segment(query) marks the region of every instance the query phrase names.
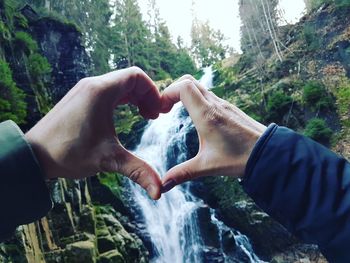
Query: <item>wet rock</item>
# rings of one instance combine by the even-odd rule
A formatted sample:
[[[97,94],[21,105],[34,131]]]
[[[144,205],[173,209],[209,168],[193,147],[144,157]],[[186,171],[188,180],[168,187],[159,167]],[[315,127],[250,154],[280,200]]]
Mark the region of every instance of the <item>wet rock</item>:
[[[208,206],[202,206],[196,211],[198,219],[198,224],[199,224],[198,228],[200,229],[202,238],[204,245],[209,247],[218,248],[220,247],[220,243],[218,229],[216,225],[211,222],[211,215],[210,210]]]
[[[222,243],[224,252],[228,254],[228,253],[232,253],[232,252],[236,251],[237,247],[236,242],[234,236],[231,231],[226,231],[222,236]]]

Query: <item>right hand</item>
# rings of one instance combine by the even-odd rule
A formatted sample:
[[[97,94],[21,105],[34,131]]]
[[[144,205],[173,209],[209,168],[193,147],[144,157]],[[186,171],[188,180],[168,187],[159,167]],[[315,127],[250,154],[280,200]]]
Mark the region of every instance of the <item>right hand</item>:
[[[162,192],[166,192],[175,186],[184,182],[200,177],[217,175],[224,176],[243,177],[244,175],[247,162],[255,144],[267,128],[265,126],[254,120],[235,106],[219,98],[213,93],[209,91],[191,76],[184,76],[177,82],[168,87],[164,92],[162,96],[162,111],[165,113],[169,112],[175,103],[181,100],[192,119],[198,133],[200,145],[198,153],[194,158],[176,166],[168,171],[162,180],[163,186]]]

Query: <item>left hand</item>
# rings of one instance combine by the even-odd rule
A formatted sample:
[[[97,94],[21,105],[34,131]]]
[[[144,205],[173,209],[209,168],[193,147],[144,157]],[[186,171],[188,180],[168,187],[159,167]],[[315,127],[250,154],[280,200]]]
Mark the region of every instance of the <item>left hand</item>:
[[[161,182],[156,171],[149,166],[146,162],[133,155],[122,146],[118,139],[113,122],[113,112],[117,105],[131,103],[138,106],[140,114],[144,117],[153,119],[158,117],[161,106],[161,98],[158,90],[150,78],[140,69],[134,67],[117,71],[100,76],[83,79],[73,88],[67,94],[48,114],[25,135],[27,140],[32,147],[47,179],[59,177],[78,179],[94,175],[99,172],[118,172],[124,174],[144,188],[153,199],[158,199],[160,195]]]

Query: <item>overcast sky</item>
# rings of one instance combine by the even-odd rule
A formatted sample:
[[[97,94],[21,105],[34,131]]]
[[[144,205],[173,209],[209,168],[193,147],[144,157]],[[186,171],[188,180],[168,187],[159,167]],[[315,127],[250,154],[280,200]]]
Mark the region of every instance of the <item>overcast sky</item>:
[[[240,49],[240,28],[241,22],[239,17],[238,2],[240,0],[197,0],[195,11],[198,18],[204,21],[208,20],[211,26],[216,29],[219,29],[223,32],[227,39],[227,43],[235,49],[239,51]],[[185,43],[189,44],[190,40],[191,22],[192,24],[191,0],[157,0],[161,16],[166,22],[174,39],[180,36],[184,39]],[[285,12],[285,19],[290,23],[296,22],[301,16],[304,11],[305,7],[303,0],[280,0],[280,6]],[[148,0],[138,0],[142,11],[146,20],[147,12],[147,4]]]

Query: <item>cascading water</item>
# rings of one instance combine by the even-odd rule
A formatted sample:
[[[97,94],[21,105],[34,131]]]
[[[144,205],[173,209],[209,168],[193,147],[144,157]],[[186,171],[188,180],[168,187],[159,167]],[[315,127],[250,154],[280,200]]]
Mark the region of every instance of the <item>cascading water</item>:
[[[152,244],[152,250],[153,257],[151,261],[157,263],[170,263],[223,262],[261,262],[254,253],[246,237],[227,227],[215,217],[215,212],[204,205],[203,201],[193,196],[187,186],[176,187],[168,193],[163,195],[159,201],[152,201],[138,185],[130,182],[132,198],[137,209],[141,214],[140,218]],[[146,128],[139,145],[134,152],[154,167],[163,176],[170,166],[183,162],[187,159],[186,136],[193,126],[192,122],[181,103],[177,103],[169,114],[161,115],[156,121],[151,121]],[[208,245],[204,240],[201,227],[203,223],[199,217],[202,211],[207,211],[208,227],[213,230],[215,237],[209,237],[209,240],[218,240],[216,247],[212,244]],[[223,244],[223,237],[224,233],[232,235],[233,239],[228,239],[232,246],[244,256],[239,260],[230,257]],[[201,82],[209,88],[212,87],[213,74],[211,68],[207,68]]]

